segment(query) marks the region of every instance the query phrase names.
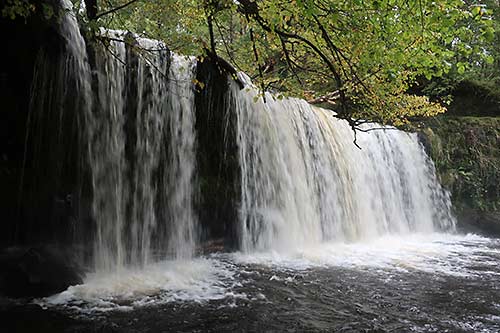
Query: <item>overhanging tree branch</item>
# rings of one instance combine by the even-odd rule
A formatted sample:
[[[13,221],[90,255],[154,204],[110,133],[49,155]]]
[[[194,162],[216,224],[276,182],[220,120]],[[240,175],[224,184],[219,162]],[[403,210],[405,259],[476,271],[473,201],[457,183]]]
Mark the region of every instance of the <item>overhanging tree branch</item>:
[[[300,41],[309,47],[312,51],[318,55],[327,66],[334,77],[337,87],[340,92],[340,99],[341,103],[340,106],[342,109],[343,113],[346,113],[345,104],[346,98],[343,89],[343,82],[341,76],[333,62],[319,49],[320,48],[308,39],[300,35],[282,30],[275,27],[271,28],[270,24],[260,15],[258,6],[256,2],[249,0],[239,0],[239,11],[243,14],[254,19],[264,31],[275,34],[282,38],[289,39],[294,39]]]
[[[102,17],[110,14],[125,8],[134,3],[138,1],[139,0],[131,0],[121,5],[116,7],[101,13],[95,16],[95,19],[98,19]],[[95,3],[95,0],[87,0],[91,2],[94,1]]]

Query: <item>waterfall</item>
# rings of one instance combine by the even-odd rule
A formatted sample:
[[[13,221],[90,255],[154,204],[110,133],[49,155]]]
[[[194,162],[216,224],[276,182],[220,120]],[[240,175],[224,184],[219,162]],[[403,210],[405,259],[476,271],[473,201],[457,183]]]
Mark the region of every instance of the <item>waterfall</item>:
[[[358,149],[353,143],[353,132],[346,122],[335,118],[332,112],[311,106],[302,100],[291,98],[279,99],[269,93],[256,99],[259,92],[242,73],[240,79],[248,83],[242,91],[233,81],[223,98],[208,97],[226,104],[224,116],[213,118],[200,99],[195,107],[196,59],[174,54],[161,42],[140,37],[132,33],[102,29],[95,40],[87,41],[81,35],[69,1],[63,0],[64,15],[60,32],[66,45],[58,71],[63,74],[55,77],[44,68],[47,57],[39,63],[35,87],[43,93],[34,96],[34,104],[46,99],[61,108],[59,117],[69,113],[78,114],[78,134],[82,164],[85,169],[89,222],[81,227],[90,234],[96,270],[111,271],[127,266],[142,266],[164,258],[175,259],[192,258],[199,235],[198,211],[194,210],[200,193],[197,183],[214,184],[213,174],[219,174],[221,159],[232,159],[231,152],[237,152],[237,164],[228,163],[234,176],[226,189],[232,195],[231,187],[237,181],[234,202],[239,202],[236,232],[241,250],[247,252],[265,250],[283,251],[324,241],[359,241],[388,234],[426,233],[453,229],[454,221],[450,213],[450,199],[438,182],[433,165],[415,136],[387,126],[383,131],[365,124],[366,132],[357,132]],[[207,139],[206,127],[215,127],[213,119],[227,119],[221,128],[234,137],[235,144],[230,153],[227,142],[212,142],[221,146],[210,151],[204,141],[204,151],[224,152],[213,159],[204,159],[205,174],[197,170],[198,135]],[[51,97],[53,88],[43,88],[49,78],[56,80],[59,93]],[[207,117],[208,126],[196,124],[196,112]],[[69,81],[75,88],[72,94],[63,89]]]
[[[86,43],[80,32],[70,1],[62,0],[63,15],[60,31],[66,48],[61,57],[63,66],[56,71],[66,73],[59,79],[61,86],[75,81],[73,94],[82,101],[81,105],[67,105],[62,101],[55,102],[62,105],[61,114],[69,113],[78,114],[79,120],[78,129],[83,163],[88,179],[90,196],[89,213],[92,223],[82,227],[94,244],[92,256],[96,270],[115,270],[127,266],[141,266],[160,259],[182,259],[192,257],[197,236],[197,222],[193,199],[196,195],[195,164],[195,144],[194,79],[196,59],[173,54],[162,42],[140,37],[127,32],[102,29],[96,40]],[[41,72],[48,64],[49,58],[37,64]],[[38,81],[46,81],[50,73],[45,73]],[[43,85],[38,85],[36,89],[44,91]],[[48,94],[36,97],[50,98]],[[71,98],[65,95],[64,100]]]
[[[174,222],[170,230],[169,241],[171,251],[175,251],[177,257],[188,258],[192,256],[194,249],[196,236],[196,216],[193,211],[194,199],[198,190],[195,173],[195,123],[193,82],[196,63],[194,58],[186,59],[180,56],[174,55],[170,73],[171,77],[169,90],[171,95],[170,101],[171,111],[169,148],[172,153],[169,165],[167,182],[169,186],[167,195],[169,208]]]
[[[94,198],[92,208],[97,227],[95,256],[99,268],[111,269],[129,264],[142,265],[160,258],[190,258],[194,252],[196,219],[192,200],[195,190],[194,174],[195,168],[194,97],[193,82],[195,63],[194,59],[172,55],[163,43],[133,36],[124,32],[102,30],[102,37],[109,39],[109,46],[98,48],[99,53],[96,57],[97,87],[98,103],[87,119],[89,130],[89,150]],[[129,51],[130,43],[138,43],[131,46],[139,50],[137,55]]]
[[[38,237],[56,241],[69,241],[67,234],[76,232],[76,211],[69,215],[68,210],[77,210],[80,195],[79,184],[81,176],[82,150],[81,144],[84,133],[78,130],[84,122],[82,115],[88,113],[92,106],[91,72],[87,56],[85,40],[80,33],[78,23],[72,11],[72,3],[68,0],[61,0],[63,14],[58,22],[60,32],[58,48],[49,43],[40,47],[33,68],[29,105],[26,121],[26,130],[24,138],[24,151],[18,196],[18,220],[14,237],[17,242],[23,236],[36,241]]]
[[[401,234],[453,229],[454,221],[450,213],[450,201],[448,195],[440,186],[432,163],[419,143],[416,134],[410,134],[388,127],[384,130],[357,133],[358,149],[353,143],[353,132],[347,123],[334,117],[332,111],[314,107],[302,100],[292,98],[278,99],[267,92],[264,98],[256,98],[260,93],[242,74],[241,79],[247,82],[247,88],[240,90],[234,83],[231,88],[230,106],[237,114],[238,149],[241,172],[240,244],[243,251],[270,250],[284,251],[324,241],[351,241],[372,238],[390,233]],[[375,129],[368,124],[364,129]]]

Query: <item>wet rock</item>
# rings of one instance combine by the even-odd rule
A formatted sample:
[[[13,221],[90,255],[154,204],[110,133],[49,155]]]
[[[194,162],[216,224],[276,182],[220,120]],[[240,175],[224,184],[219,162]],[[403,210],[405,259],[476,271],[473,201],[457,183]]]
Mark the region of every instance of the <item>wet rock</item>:
[[[427,130],[423,130],[417,131],[417,136],[419,141],[422,145],[427,155],[431,156],[432,154],[432,143],[428,132],[432,130],[428,129],[425,129]]]
[[[48,296],[66,290],[70,285],[82,284],[82,272],[73,264],[68,255],[65,255],[62,250],[46,246],[42,247],[14,247],[8,248],[0,252],[0,294],[5,296],[14,298],[27,297],[27,298]]]
[[[229,103],[227,94],[231,78],[218,67],[211,57],[197,63],[197,73],[196,80],[201,84],[197,87],[195,95],[197,148],[197,175],[200,181],[200,196],[198,204],[199,220],[204,229],[202,236],[202,242],[223,239],[223,246],[228,249],[234,249],[237,245],[237,227],[235,221],[238,221],[238,208],[240,197],[240,170],[238,156],[236,125],[236,114],[233,106]]]
[[[488,235],[486,236],[500,237],[500,211],[495,211],[483,212],[478,210],[472,209],[464,209],[457,212],[457,215],[459,230],[463,232],[470,232],[474,233]]]
[[[59,332],[70,333],[86,333],[90,332],[99,333],[110,333],[122,331],[114,324],[104,322],[98,318],[93,318],[92,320],[80,318],[73,318],[67,314],[62,312],[50,309],[45,309],[35,304],[30,304],[16,303],[3,304],[0,298],[0,321],[2,324],[2,332],[7,332],[11,333],[15,332],[20,333],[24,332],[29,333],[33,332],[42,333],[54,333]]]

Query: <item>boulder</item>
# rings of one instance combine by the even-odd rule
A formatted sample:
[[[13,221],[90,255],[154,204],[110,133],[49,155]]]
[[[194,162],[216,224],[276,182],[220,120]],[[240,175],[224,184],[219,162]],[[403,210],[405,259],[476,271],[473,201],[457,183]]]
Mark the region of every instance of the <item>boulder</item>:
[[[15,298],[19,298],[24,297],[28,298],[49,296],[66,290],[69,286],[83,283],[82,278],[82,272],[72,262],[66,254],[60,249],[44,246],[42,247],[10,247],[0,252],[0,295]]]

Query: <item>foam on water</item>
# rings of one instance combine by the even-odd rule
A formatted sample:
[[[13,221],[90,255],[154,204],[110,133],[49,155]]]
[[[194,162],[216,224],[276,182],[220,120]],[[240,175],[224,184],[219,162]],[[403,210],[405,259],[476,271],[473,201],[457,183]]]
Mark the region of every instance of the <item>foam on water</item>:
[[[241,252],[231,253],[221,253],[189,260],[165,261],[134,269],[125,269],[112,273],[93,273],[88,275],[84,284],[71,287],[61,293],[35,302],[44,307],[52,307],[74,311],[81,314],[92,314],[97,312],[120,311],[128,311],[145,306],[165,304],[171,302],[192,302],[201,303],[218,300],[222,302],[220,306],[236,307],[242,299],[251,302],[266,299],[267,295],[248,287],[253,283],[253,277],[261,276],[263,270],[270,274],[269,280],[279,284],[291,283],[293,279],[289,274],[307,274],[312,271],[318,269],[335,274],[337,268],[347,269],[357,272],[368,272],[390,280],[397,273],[425,273],[437,278],[449,276],[454,277],[479,278],[499,276],[498,262],[500,261],[500,241],[472,234],[458,235],[437,233],[433,234],[416,234],[409,236],[385,236],[368,242],[342,243],[326,243],[300,248],[287,254],[275,251],[269,251],[251,254]]]
[[[179,302],[186,301],[202,302],[216,299],[245,297],[245,295],[232,292],[230,289],[234,284],[235,271],[232,265],[223,261],[206,258],[200,258],[191,260],[165,261],[135,269],[124,269],[120,271],[111,273],[93,273],[88,275],[83,284],[69,287],[66,291],[46,298],[35,301],[45,307],[60,307],[85,313],[100,312],[115,310],[127,311],[137,307],[175,301]]]
[[[403,271],[418,271],[438,274],[460,276],[475,276],[479,274],[491,274],[500,275],[494,270],[500,258],[500,250],[497,245],[498,241],[472,234],[464,235],[457,235],[438,233],[432,234],[415,234],[404,236],[388,235],[368,241],[351,243],[325,243],[301,248],[287,254],[273,251],[254,254],[236,253],[233,257],[236,262],[247,264],[265,265],[277,269],[305,270],[317,267],[341,267],[359,270],[376,270],[382,273],[394,270]],[[479,263],[484,266],[491,266],[491,270],[478,273],[473,268],[474,263]]]

